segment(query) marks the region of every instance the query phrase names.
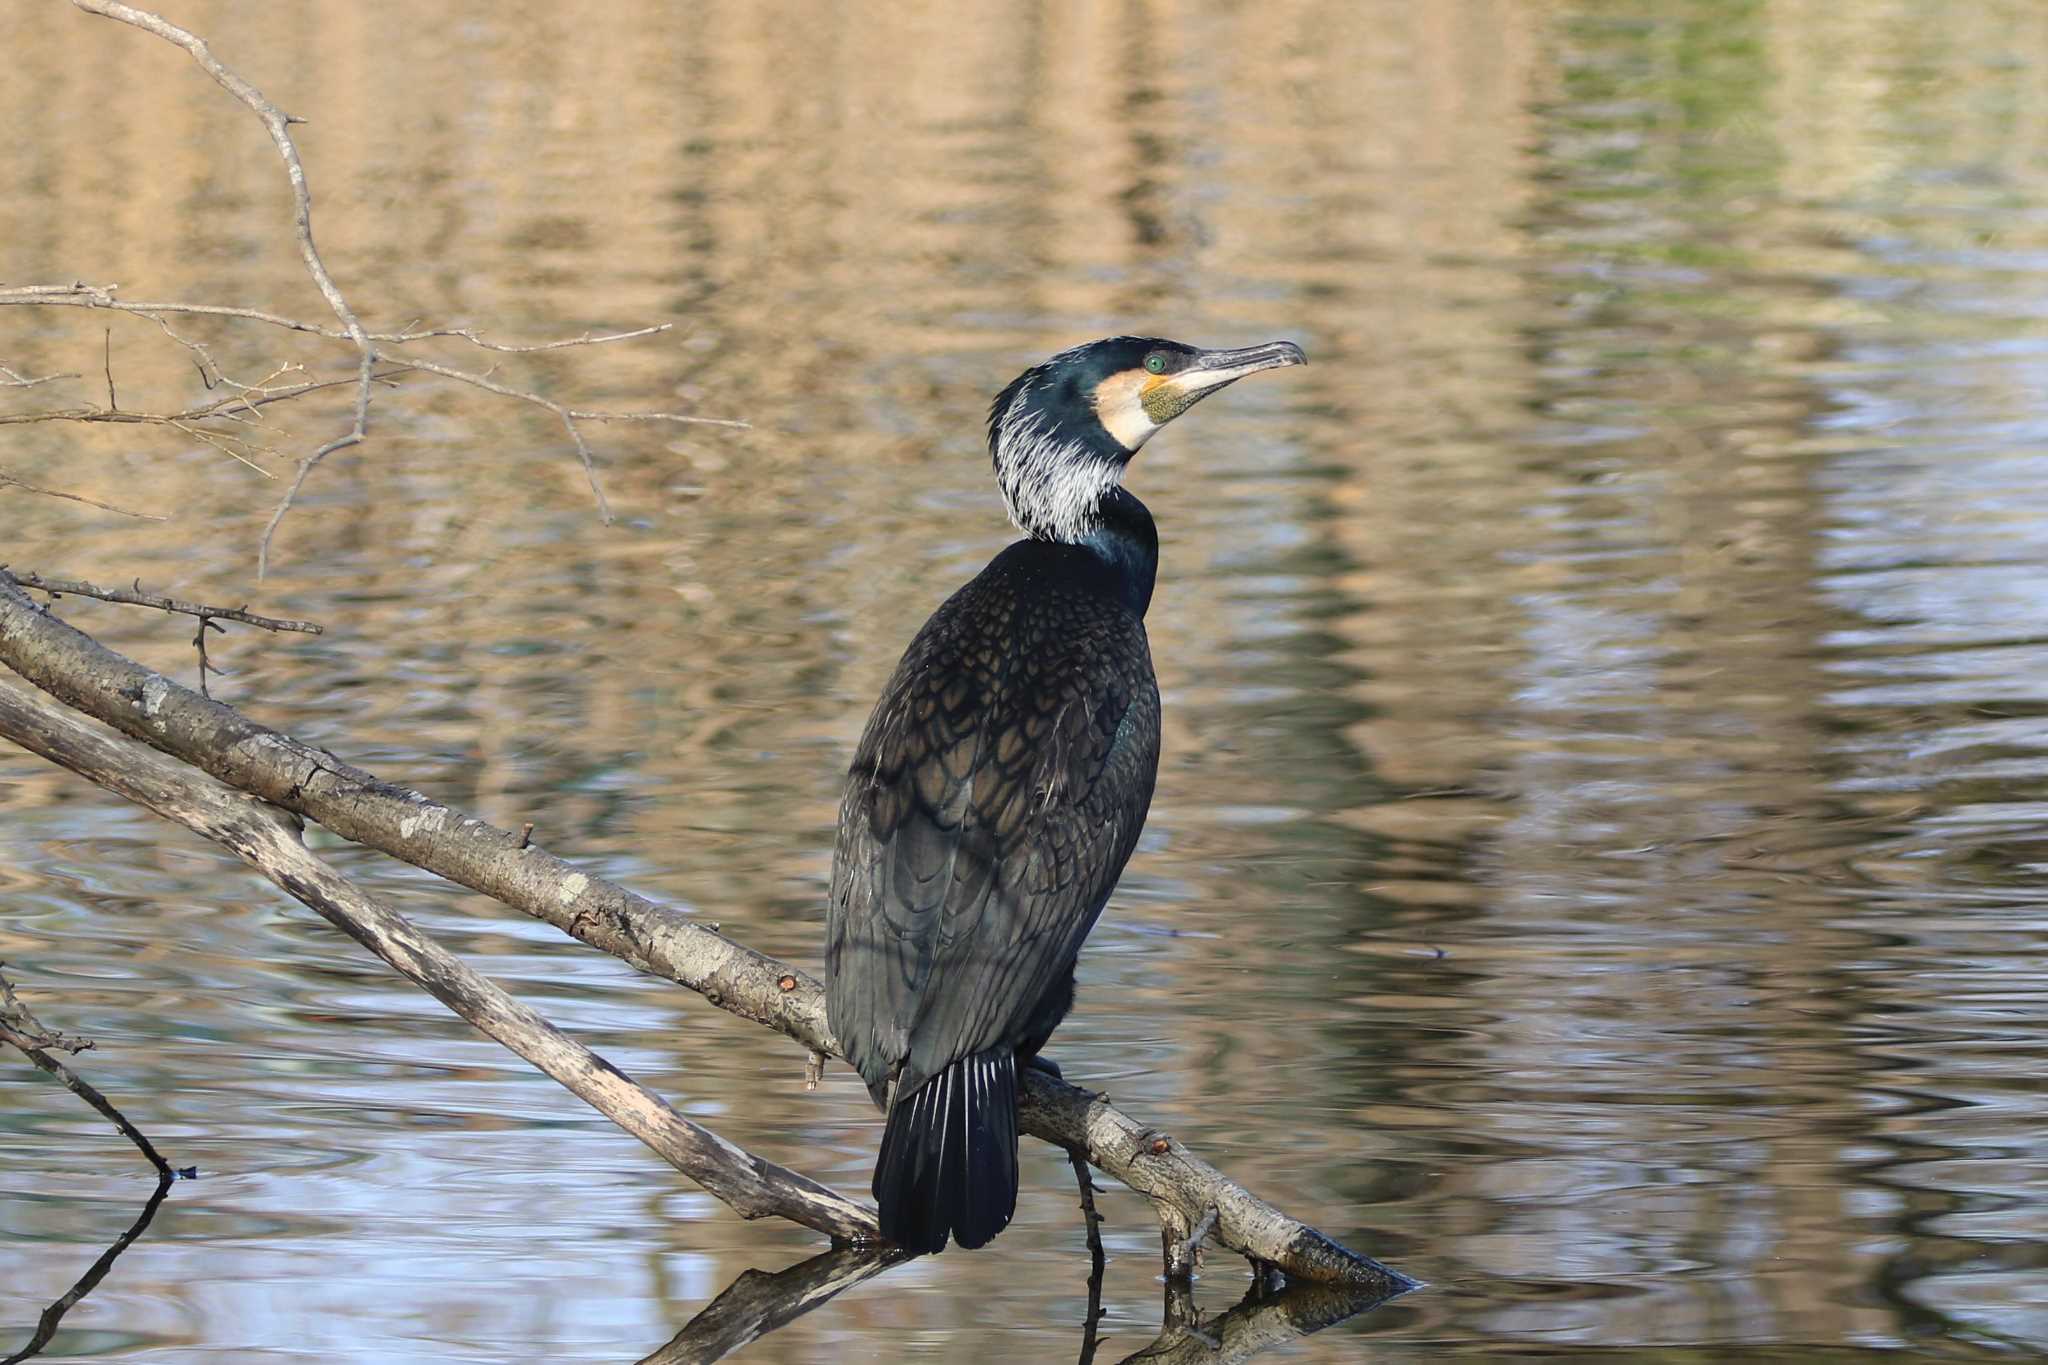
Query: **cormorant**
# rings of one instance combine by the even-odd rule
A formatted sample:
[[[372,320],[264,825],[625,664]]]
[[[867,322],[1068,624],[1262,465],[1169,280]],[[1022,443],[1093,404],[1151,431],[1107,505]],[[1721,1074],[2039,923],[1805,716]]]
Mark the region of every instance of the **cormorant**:
[[[1160,705],[1143,619],[1153,592],[1159,542],[1150,512],[1118,484],[1127,464],[1152,434],[1205,396],[1252,372],[1306,361],[1291,341],[1212,351],[1154,338],[1114,337],[1071,348],[1024,372],[995,398],[987,424],[991,459],[1012,520],[1025,534],[936,610],[913,640],[870,717],[847,778],[835,847],[825,957],[830,1025],[888,1119],[872,1183],[884,1236],[913,1254],[982,1246],[1012,1219],[1018,1186],[1017,1066],[1031,1062],[1073,1003],[1075,960],[1137,841],[1153,792],[1160,737]]]

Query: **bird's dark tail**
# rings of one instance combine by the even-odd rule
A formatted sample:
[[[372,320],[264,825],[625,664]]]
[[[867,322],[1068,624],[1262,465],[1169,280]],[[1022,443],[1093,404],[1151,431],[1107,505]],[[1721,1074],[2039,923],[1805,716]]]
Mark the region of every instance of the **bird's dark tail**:
[[[1007,1226],[1014,1213],[1018,1186],[1017,1059],[1013,1048],[999,1047],[958,1059],[911,1094],[898,1096],[889,1114],[871,1187],[879,1205],[881,1231],[886,1238],[916,1255],[940,1252],[950,1237],[965,1249],[979,1248]]]

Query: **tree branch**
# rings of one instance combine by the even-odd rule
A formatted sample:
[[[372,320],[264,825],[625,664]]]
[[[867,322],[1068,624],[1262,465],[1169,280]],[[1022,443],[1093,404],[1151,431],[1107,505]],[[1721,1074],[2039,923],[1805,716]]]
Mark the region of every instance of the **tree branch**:
[[[0,486],[17,487],[29,493],[77,502],[122,515],[138,519],[162,522],[169,519],[164,516],[135,511],[99,501],[85,496],[40,486],[0,469]],[[8,419],[0,418],[0,424]]]
[[[177,425],[219,419],[240,421],[244,415],[253,416],[258,409],[319,391],[355,383],[352,379],[308,381],[286,385],[241,385],[228,381],[237,392],[216,400],[170,413],[119,410],[98,406],[33,411],[0,415],[0,426],[58,421]],[[373,374],[373,383],[388,384],[414,367],[401,363]],[[252,466],[269,478],[268,472]]]
[[[26,377],[6,366],[0,366],[0,387],[30,388],[61,380],[78,378],[77,373],[64,373],[35,377]]]
[[[369,432],[371,390],[381,356],[378,344],[403,344],[436,337],[458,337],[486,350],[524,353],[629,339],[666,330],[669,324],[526,346],[488,342],[473,327],[372,334],[363,326],[322,259],[313,236],[311,196],[303,164],[288,130],[298,120],[267,100],[255,86],[214,58],[205,40],[152,12],[112,0],[71,0],[77,9],[135,27],[184,49],[210,77],[255,114],[269,134],[285,166],[293,199],[295,236],[305,270],[340,324],[339,330],[253,309],[169,303],[131,304],[113,298],[113,286],[39,285],[0,290],[0,304],[107,308],[150,318],[174,340],[197,354],[203,379],[212,358],[203,347],[175,333],[163,319],[167,313],[191,313],[254,321],[350,342],[358,353],[350,427],[301,458],[289,484],[262,531],[258,546],[258,579],[266,576],[273,538],[313,469],[332,453],[363,443]],[[745,425],[675,413],[602,414],[575,410],[534,393],[494,384],[483,376],[417,361],[415,367],[548,408],[562,421],[580,460],[604,523],[614,520],[577,420],[618,418]],[[24,420],[51,420],[53,416],[76,416],[76,420],[113,420],[116,412],[109,349],[107,408],[86,414],[36,414]]]
[[[116,298],[120,285],[71,284],[0,287],[0,306],[61,306],[109,309],[161,321],[161,314],[187,314],[259,322],[279,328],[339,340],[353,339],[346,331],[261,310],[233,306],[162,301],[133,302]],[[440,338],[459,338],[480,349],[501,353],[524,354],[626,341],[671,331],[674,323],[662,323],[621,332],[599,334],[587,331],[575,337],[534,343],[501,343],[486,339],[478,328],[407,329],[399,332],[366,332],[369,341],[399,345]],[[2,366],[0,375],[19,387],[79,376],[70,373],[25,381]],[[747,425],[720,419],[691,418],[719,425]]]
[[[47,577],[30,572],[10,571],[10,576],[23,587],[42,591],[54,597],[81,596],[109,602],[147,607],[170,613],[193,615],[204,620],[226,620],[277,632],[292,632],[316,635],[324,634],[324,627],[315,622],[267,617],[248,612],[246,608],[215,607],[179,599],[143,593],[138,584],[134,590],[102,589],[86,581]]]
[[[362,771],[198,695],[122,657],[35,606],[0,571],[0,660],[57,699],[208,772],[225,784],[317,821],[343,838],[383,851],[540,919],[637,967],[693,989],[721,1008],[776,1029],[814,1052],[844,1056],[826,1024],[823,989],[812,976],[600,878],[587,875],[522,838]],[[1081,1148],[1094,1166],[1148,1196],[1161,1218],[1163,1236],[1183,1240],[1212,1207],[1217,1213],[1214,1236],[1228,1249],[1302,1279],[1403,1292],[1417,1282],[1370,1258],[1350,1251],[1235,1184],[1171,1137],[1145,1126],[1106,1100],[1031,1068],[1020,1070],[1022,1130],[1064,1148]]]
[[[349,430],[322,445],[300,461],[298,473],[267,524],[259,543],[258,578],[265,577],[272,536],[312,468],[329,454],[360,443],[367,436],[371,380],[378,357],[376,349],[322,260],[313,237],[310,195],[305,170],[287,128],[295,120],[265,98],[258,89],[214,58],[205,40],[153,13],[111,0],[71,0],[82,11],[121,22],[150,33],[186,50],[207,74],[256,115],[270,135],[284,163],[293,195],[295,234],[306,270],[359,354],[352,425]]]
[[[333,870],[304,847],[295,818],[64,710],[39,706],[16,684],[0,682],[0,735],[225,847],[472,1024],[603,1113],[747,1219],[780,1215],[841,1241],[872,1240],[879,1235],[873,1213],[806,1177],[751,1154],[691,1121],[461,961],[398,913]],[[13,1041],[9,1030],[0,1025],[0,1041]]]

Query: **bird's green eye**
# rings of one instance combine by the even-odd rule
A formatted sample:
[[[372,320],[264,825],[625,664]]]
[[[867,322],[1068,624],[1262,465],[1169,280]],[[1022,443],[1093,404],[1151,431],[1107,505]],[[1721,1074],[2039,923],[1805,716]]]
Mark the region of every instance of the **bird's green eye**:
[[[1164,373],[1168,364],[1167,357],[1162,353],[1155,352],[1147,356],[1144,362],[1145,369],[1150,373],[1156,375]]]

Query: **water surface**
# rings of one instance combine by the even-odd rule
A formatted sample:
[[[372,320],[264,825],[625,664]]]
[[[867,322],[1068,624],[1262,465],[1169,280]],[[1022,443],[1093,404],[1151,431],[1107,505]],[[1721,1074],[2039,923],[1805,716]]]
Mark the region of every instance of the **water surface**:
[[[379,395],[375,439],[318,470],[258,586],[253,546],[279,485],[212,446],[147,428],[8,425],[0,471],[173,519],[164,526],[0,489],[7,562],[321,620],[322,638],[227,637],[217,689],[256,717],[509,827],[767,950],[815,965],[838,785],[871,702],[916,623],[1009,538],[978,440],[988,396],[1050,349],[1116,330],[1228,345],[1291,336],[1314,363],[1238,386],[1147,447],[1130,480],[1162,525],[1162,583],[1149,622],[1166,705],[1165,759],[1145,841],[1086,953],[1059,1060],[1268,1197],[1431,1287],[1285,1349],[1297,1361],[1599,1354],[1798,1360],[2048,1353],[2048,911],[2048,11],[2025,0],[1669,0],[1027,7],[588,4],[282,7],[199,0],[175,16],[295,114],[329,262],[367,321],[481,325],[515,340],[674,320],[674,333],[630,347],[502,360],[502,374],[590,405],[746,418],[753,429],[592,427],[617,525],[602,526],[554,418],[431,381]],[[178,1162],[201,1168],[58,1332],[53,1357],[169,1361],[631,1360],[658,1347],[746,1268],[781,1269],[818,1248],[801,1229],[747,1224],[217,851],[13,750],[0,755],[0,959],[49,1022],[99,1039],[81,1063]],[[289,246],[281,174],[257,126],[169,47],[54,4],[11,25],[18,79],[0,89],[0,277],[321,314]],[[790,1046],[498,907],[358,850],[326,854],[691,1115],[846,1190],[863,1190],[881,1126],[848,1072],[808,1095]],[[746,1360],[1073,1359],[1081,1346],[1087,1267],[1064,1159],[1032,1145],[1017,1222],[990,1251],[918,1262],[866,1283],[742,1353]],[[0,1353],[131,1223],[151,1188],[127,1145],[37,1071],[0,1058]],[[6,310],[0,365],[84,379],[0,394],[0,414],[98,397],[104,348],[130,405],[201,397],[188,356],[141,320]],[[1139,1197],[1110,1194],[1102,1359],[1134,1352],[1161,1330],[1156,1231]],[[190,678],[188,632],[140,612],[67,600],[64,614],[119,649]],[[236,376],[349,362],[275,334],[193,324]],[[339,403],[282,410],[245,455],[272,476],[342,423]],[[1196,1294],[1210,1313],[1238,1300],[1243,1267],[1214,1256]]]

